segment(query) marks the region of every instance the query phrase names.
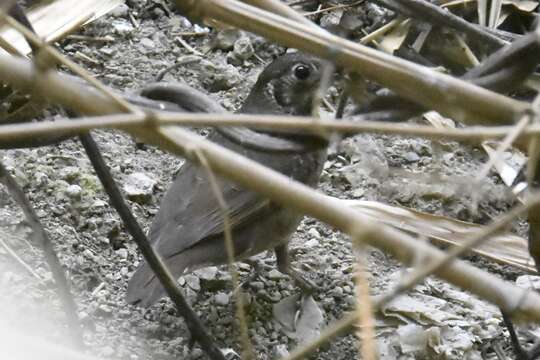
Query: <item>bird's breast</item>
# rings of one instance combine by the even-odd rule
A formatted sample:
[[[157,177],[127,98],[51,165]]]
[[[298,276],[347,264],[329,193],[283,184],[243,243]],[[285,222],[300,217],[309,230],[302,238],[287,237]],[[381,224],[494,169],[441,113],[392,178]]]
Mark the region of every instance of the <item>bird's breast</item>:
[[[307,149],[302,152],[290,152],[268,151],[246,147],[232,141],[216,132],[211,136],[211,140],[225,147],[287,176],[295,180],[306,184],[310,186],[315,186],[318,182],[327,154],[326,148],[320,149]]]

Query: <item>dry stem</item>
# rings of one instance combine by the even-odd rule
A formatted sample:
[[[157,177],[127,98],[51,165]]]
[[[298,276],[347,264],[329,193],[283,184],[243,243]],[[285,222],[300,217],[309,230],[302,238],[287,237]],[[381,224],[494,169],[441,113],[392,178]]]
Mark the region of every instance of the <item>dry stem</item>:
[[[419,103],[429,109],[434,109],[444,115],[469,124],[481,122],[495,124],[506,124],[513,123],[523,111],[529,108],[528,104],[509,98],[447,75],[442,74],[416,64],[352,42],[326,32],[322,32],[305,25],[234,0],[215,0],[181,1],[176,0],[176,4],[182,11],[193,19],[212,18],[264,36],[283,45],[303,50],[336,63],[390,88],[403,97]]]

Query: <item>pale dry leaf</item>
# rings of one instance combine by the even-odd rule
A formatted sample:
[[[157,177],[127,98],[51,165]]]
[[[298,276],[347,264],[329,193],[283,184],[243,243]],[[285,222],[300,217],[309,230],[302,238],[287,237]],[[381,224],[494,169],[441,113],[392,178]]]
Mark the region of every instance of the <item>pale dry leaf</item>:
[[[49,4],[39,5],[28,11],[27,15],[35,30],[40,37],[48,42],[56,41],[74,31],[74,27],[82,26],[108,13],[119,5],[124,2],[121,0],[59,0]],[[0,29],[0,37],[16,49],[19,53],[27,55],[32,51],[22,35],[16,31],[7,27]]]
[[[532,12],[538,7],[539,3],[533,0],[503,0],[502,3],[503,6],[507,6],[514,7],[520,11],[527,12]],[[451,1],[447,1],[440,5],[443,7],[453,7],[461,5],[465,5],[470,3],[477,2],[477,0],[455,0]]]
[[[371,220],[381,222],[394,227],[417,235],[421,237],[432,239],[436,243],[451,245],[461,245],[473,234],[479,231],[483,226],[446,217],[429,214],[403,207],[392,206],[373,201],[353,200],[340,200],[346,205],[355,209]],[[471,250],[471,252],[500,263],[511,265],[525,271],[536,272],[533,259],[529,256],[527,241],[523,238],[510,233],[504,233],[492,237],[477,247]]]
[[[324,314],[312,296],[305,296],[302,300],[301,312],[300,313],[296,325],[296,330],[295,339],[300,343],[309,343],[319,337],[324,323]]]
[[[508,187],[512,186],[519,172],[518,170],[511,166],[508,162],[501,158],[495,159],[497,151],[493,146],[486,142],[481,145],[488,155],[491,161],[495,161],[494,166],[497,172],[503,181]],[[505,152],[506,155],[511,155],[510,150]],[[523,164],[525,163],[525,159],[523,157]]]
[[[472,50],[468,45],[460,34],[456,33],[455,32],[454,36],[461,54],[463,54],[459,57],[467,61],[468,62],[467,67],[473,67],[478,66],[480,62]]]
[[[284,333],[290,338],[302,343],[307,343],[318,337],[324,323],[324,314],[312,296],[302,296],[299,294],[295,294],[281,300],[281,301],[273,305],[273,315],[276,322],[280,324]]]
[[[512,12],[508,7],[503,7],[501,10],[501,12],[497,23],[495,27],[497,28],[500,27]]]
[[[510,5],[516,8],[521,11],[526,12],[533,12],[539,5],[538,1],[526,0],[504,0],[502,5]]]
[[[506,150],[505,154],[511,156],[506,156],[518,162],[513,167],[507,159],[497,158],[497,149],[489,142],[483,142],[482,146],[490,158],[490,162],[494,162],[494,167],[497,173],[508,187],[514,186],[514,181],[519,173],[519,169],[525,164],[526,160],[518,151],[512,148]],[[431,111],[423,114],[423,117],[433,126],[437,128],[453,128],[456,126],[451,119],[444,118],[444,117],[435,111]],[[518,193],[523,191],[522,185],[519,185],[519,188],[513,189],[514,193]]]
[[[493,29],[496,28],[497,23],[498,24],[502,6],[502,0],[492,0],[490,9],[489,22],[488,26]]]
[[[288,334],[293,334],[296,330],[296,326],[295,321],[297,310],[297,304],[300,298],[301,294],[294,294],[283,299],[277,303],[273,305],[273,316],[275,321],[279,323],[282,327],[284,332]]]
[[[388,53],[393,54],[396,50],[400,48],[407,36],[410,29],[411,22],[409,18],[401,23],[383,37],[382,38],[378,45],[379,49]]]
[[[455,124],[453,120],[442,116],[441,114],[435,111],[430,111],[423,114],[423,118],[430,123],[433,127],[441,129],[446,128],[455,128]]]
[[[488,6],[488,0],[478,0],[477,4],[477,8],[479,23],[482,26],[486,26],[488,18],[487,14]]]
[[[411,322],[422,325],[443,325],[450,320],[459,319],[459,316],[444,310],[446,303],[446,301],[430,295],[415,293],[415,297],[406,295],[398,297],[390,303],[385,305],[381,310],[385,316],[389,316],[396,317],[406,323]]]

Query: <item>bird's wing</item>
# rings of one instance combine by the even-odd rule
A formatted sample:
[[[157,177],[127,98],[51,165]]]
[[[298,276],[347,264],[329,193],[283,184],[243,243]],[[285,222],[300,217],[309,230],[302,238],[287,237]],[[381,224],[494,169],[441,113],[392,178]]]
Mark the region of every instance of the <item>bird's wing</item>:
[[[167,258],[183,251],[206,237],[222,233],[224,229],[224,221],[223,214],[204,169],[192,163],[185,163],[178,175],[162,201],[160,210],[153,222],[150,231],[150,240],[163,258]],[[269,205],[269,201],[263,198],[255,192],[249,191],[235,184],[218,177],[217,181],[226,204],[232,228],[238,227],[255,217],[263,215],[264,211]]]

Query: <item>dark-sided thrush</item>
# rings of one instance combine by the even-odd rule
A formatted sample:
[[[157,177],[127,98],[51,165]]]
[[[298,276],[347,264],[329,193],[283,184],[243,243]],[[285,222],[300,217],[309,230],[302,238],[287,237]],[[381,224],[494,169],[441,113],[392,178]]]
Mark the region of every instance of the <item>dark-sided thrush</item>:
[[[188,161],[181,169],[162,200],[160,209],[151,226],[149,234],[150,241],[175,277],[179,276],[203,267],[228,263],[224,237],[223,214],[215,194],[211,190],[211,185],[205,169]],[[302,285],[302,276],[290,267],[287,248],[288,242],[303,216],[269,200],[228,180],[218,177],[217,182],[227,205],[230,218],[236,260],[245,259],[268,249],[275,250],[279,270],[290,275]],[[291,178],[311,186],[316,186],[326,157],[326,141],[317,136],[298,131],[274,131],[259,130],[239,131],[235,137],[223,129],[216,129],[209,135],[208,139],[258,162]],[[242,113],[288,115],[310,115],[314,94],[320,82],[322,65],[316,58],[300,53],[288,53],[276,59],[264,69],[241,108]],[[144,261],[137,269],[128,285],[127,301],[148,307],[164,295],[164,290],[148,265]],[[257,146],[247,146],[257,136],[294,145],[288,149],[269,148],[262,142]]]

